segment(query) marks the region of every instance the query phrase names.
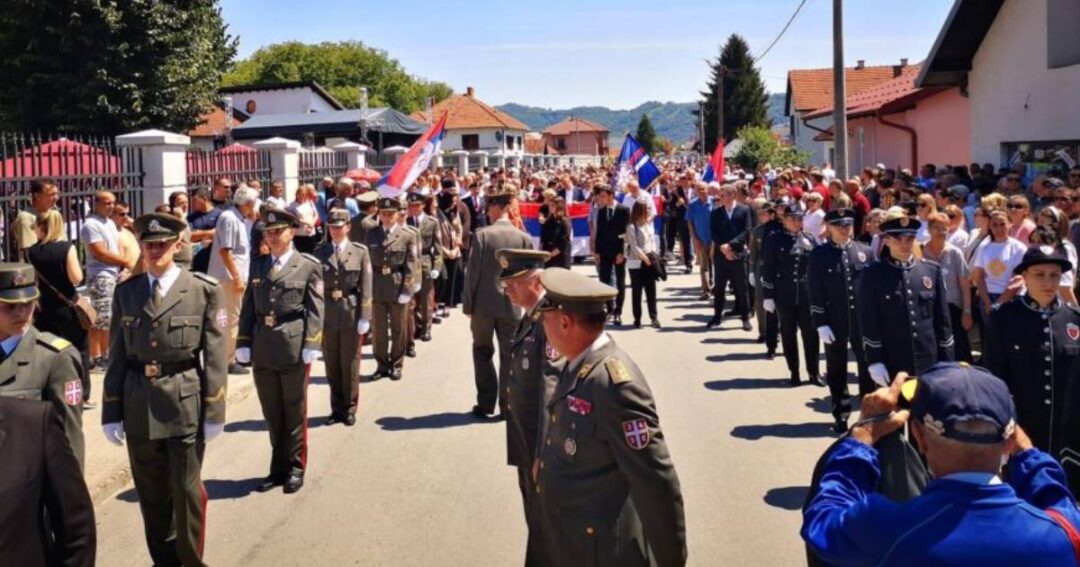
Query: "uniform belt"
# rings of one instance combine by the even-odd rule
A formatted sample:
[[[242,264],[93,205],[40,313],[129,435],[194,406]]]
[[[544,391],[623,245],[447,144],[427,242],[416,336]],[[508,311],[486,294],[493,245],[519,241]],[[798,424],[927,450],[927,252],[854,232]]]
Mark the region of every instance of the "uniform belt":
[[[302,319],[306,313],[302,311],[297,311],[291,313],[282,315],[280,314],[266,314],[257,316],[257,320],[267,326],[274,326]],[[274,324],[270,325],[267,324],[267,319],[272,319]]]
[[[325,291],[325,296],[335,301],[344,299],[351,296],[359,295],[355,289],[339,289],[327,288]]]
[[[153,361],[142,361],[132,358],[128,358],[128,365],[129,369],[143,374],[152,381],[162,377],[181,373],[199,367],[196,360],[192,360],[177,362],[168,362],[164,363]]]

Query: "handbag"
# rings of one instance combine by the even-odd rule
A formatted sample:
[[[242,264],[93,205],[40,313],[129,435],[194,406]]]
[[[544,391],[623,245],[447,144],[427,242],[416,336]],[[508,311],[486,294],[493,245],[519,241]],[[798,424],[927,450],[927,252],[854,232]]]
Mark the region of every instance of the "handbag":
[[[652,272],[655,279],[659,281],[666,281],[667,279],[666,267],[664,263],[657,252],[648,252],[647,255],[651,264],[649,268]]]
[[[57,290],[39,271],[38,277],[46,286],[70,308],[74,311],[80,326],[83,330],[90,330],[93,326],[97,319],[98,315],[89,298],[81,295],[76,292],[74,300],[70,300]]]

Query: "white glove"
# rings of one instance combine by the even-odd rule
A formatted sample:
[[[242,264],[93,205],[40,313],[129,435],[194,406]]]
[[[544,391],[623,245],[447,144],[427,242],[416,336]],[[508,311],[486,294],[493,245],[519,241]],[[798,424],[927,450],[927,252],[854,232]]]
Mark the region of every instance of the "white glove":
[[[235,352],[235,358],[237,363],[246,364],[251,363],[251,351],[249,347],[238,347]]]
[[[224,431],[225,425],[224,423],[208,423],[210,422],[204,424],[203,431],[205,441],[209,442],[216,438]]]
[[[756,283],[754,274],[749,272],[748,276],[749,284],[752,286],[756,287]]]
[[[773,313],[776,311],[776,307],[774,299],[763,299],[763,307],[766,312]]]
[[[880,363],[876,363],[868,366],[868,372],[872,380],[880,386],[884,387],[888,387],[890,384],[888,372],[884,364]]]
[[[413,287],[411,291],[412,294],[419,292],[422,287],[422,282],[417,282]]]
[[[411,298],[410,294],[406,293],[403,293],[398,296],[397,302],[401,304],[408,304]]]
[[[357,326],[357,331],[358,335],[362,335],[367,333],[370,328],[370,322],[366,319],[359,319]]]
[[[430,278],[434,280],[434,279],[438,279],[439,275],[439,271],[434,269],[430,271]]]
[[[125,434],[122,422],[103,423],[103,429],[106,439],[111,443],[117,446],[124,446]]]
[[[310,364],[322,358],[321,352],[316,350],[310,349],[302,349],[302,359],[305,364]]]
[[[834,334],[830,326],[826,325],[817,328],[817,332],[822,342],[826,345],[831,345],[836,339]]]

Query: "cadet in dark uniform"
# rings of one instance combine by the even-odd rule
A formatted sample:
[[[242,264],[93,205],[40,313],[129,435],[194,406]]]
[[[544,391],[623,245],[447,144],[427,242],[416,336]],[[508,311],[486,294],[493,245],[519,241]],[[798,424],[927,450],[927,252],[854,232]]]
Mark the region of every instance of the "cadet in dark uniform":
[[[379,225],[367,232],[367,244],[373,271],[372,298],[372,332],[373,354],[378,366],[371,380],[384,376],[396,380],[401,380],[403,361],[407,343],[406,330],[407,305],[411,299],[417,276],[415,272],[416,260],[416,246],[411,232],[398,224],[398,217],[401,207],[401,199],[385,197],[379,199]]]
[[[997,308],[991,315],[983,358],[985,366],[1007,384],[1015,402],[1018,415],[1018,423],[1028,434],[1036,447],[1050,454],[1062,462],[1074,494],[1080,493],[1080,418],[1076,417],[1080,409],[1080,310],[1064,304],[1058,296],[1061,275],[1072,268],[1071,263],[1049,246],[1032,246],[1025,254],[1022,261],[1014,270],[1014,274],[1023,275],[1027,293]]]
[[[436,246],[436,242],[439,224],[437,219],[424,213],[424,209],[432,199],[431,194],[410,193],[407,224],[419,229],[419,250],[421,285],[419,292],[415,296],[415,308],[414,312],[415,330],[412,336],[426,342],[431,340],[432,315],[432,294],[434,287],[433,283],[442,268],[442,259]]]
[[[642,373],[627,354],[604,332],[605,302],[616,296],[616,289],[563,268],[549,268],[541,277],[546,294],[541,306],[543,327],[552,347],[567,359],[552,398],[547,403],[534,487],[542,519],[540,530],[544,540],[544,558],[559,567],[591,566],[683,566],[686,562],[685,523],[680,485],[661,430],[653,396]]]
[[[223,289],[215,278],[180,268],[173,259],[182,246],[180,235],[186,224],[170,214],[153,213],[138,217],[134,226],[148,271],[116,286],[110,332],[110,357],[104,380],[102,423],[107,440],[117,445],[127,444],[132,474],[144,522],[148,547],[154,565],[202,565],[207,495],[200,476],[204,444],[222,433],[225,421],[227,373],[226,327],[228,322]]]
[[[810,303],[806,281],[807,262],[814,245],[813,237],[802,231],[803,211],[797,204],[788,205],[784,213],[784,230],[772,234],[764,244],[764,257],[762,273],[763,306],[766,311],[778,313],[783,352],[791,375],[790,380],[792,385],[800,385],[798,342],[797,333],[801,334],[809,380],[815,385],[822,386],[818,371],[819,355],[818,337],[813,327],[810,312]]]
[[[84,466],[84,444],[81,413],[83,400],[81,356],[70,342],[57,336],[39,331],[31,324],[39,293],[36,283],[33,265],[18,263],[0,263],[0,396],[50,401],[64,421],[64,429],[80,467]]]
[[[529,533],[525,565],[547,565],[540,557],[544,545],[539,530],[538,506],[533,502],[535,495],[531,472],[535,460],[543,402],[551,397],[558,377],[560,355],[549,346],[540,319],[541,313],[538,308],[545,294],[540,278],[545,263],[550,256],[549,252],[520,249],[504,249],[496,252],[502,269],[500,280],[507,296],[515,305],[526,311],[514,335],[509,378],[504,394],[507,399],[506,427],[507,431],[508,463],[517,468]]]
[[[307,455],[307,431],[306,398],[310,364],[321,357],[324,300],[323,295],[322,263],[314,256],[297,252],[291,243],[298,220],[290,212],[265,207],[259,215],[266,226],[266,238],[271,254],[252,263],[241,309],[236,357],[239,362],[252,362],[256,389],[267,425],[272,447],[270,473],[255,489],[261,493],[283,484],[285,493],[293,493],[302,489]]]
[[[772,234],[783,231],[783,226],[777,215],[776,206],[771,202],[766,202],[757,212],[759,222],[751,231],[749,247],[750,278],[754,284],[754,310],[757,316],[758,328],[761,335],[757,341],[765,343],[767,351],[767,358],[771,360],[775,356],[779,333],[777,313],[765,311],[763,306],[764,296],[761,281],[764,259],[764,244]]]
[[[876,389],[867,372],[862,346],[862,336],[858,325],[855,294],[859,276],[868,265],[872,255],[868,247],[852,239],[855,214],[851,209],[835,209],[826,215],[830,241],[815,248],[810,256],[807,269],[807,283],[809,292],[811,317],[820,339],[825,344],[827,379],[830,391],[835,432],[841,433],[847,430],[847,419],[851,411],[847,380],[848,343],[854,351],[858,370],[860,398]]]
[[[376,191],[368,191],[356,197],[356,200],[360,209],[360,214],[355,218],[351,220],[351,224],[349,232],[349,239],[354,242],[364,244],[367,240],[366,234],[372,229],[378,226],[379,222],[378,215],[378,202],[379,196]]]
[[[349,240],[350,216],[347,210],[335,209],[329,212],[327,221],[329,241],[318,246],[313,253],[321,261],[324,279],[324,297],[323,352],[328,383],[330,387],[331,413],[326,424],[341,422],[348,426],[354,425],[357,406],[361,356],[360,351],[362,336],[369,331],[372,305],[372,268],[367,248],[363,245]]]

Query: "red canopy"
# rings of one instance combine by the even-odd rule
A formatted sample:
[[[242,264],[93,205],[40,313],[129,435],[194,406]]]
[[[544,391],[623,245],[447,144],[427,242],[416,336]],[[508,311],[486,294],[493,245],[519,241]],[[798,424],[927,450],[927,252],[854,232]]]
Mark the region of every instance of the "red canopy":
[[[379,172],[368,168],[361,168],[349,170],[343,175],[352,179],[357,182],[362,181],[366,181],[373,184],[377,182],[382,176]]]
[[[120,158],[101,148],[65,139],[61,139],[23,150],[18,156],[4,160],[0,166],[0,177],[6,178],[21,177],[37,177],[41,176],[58,177],[81,175],[107,175],[120,173],[122,169]]]

